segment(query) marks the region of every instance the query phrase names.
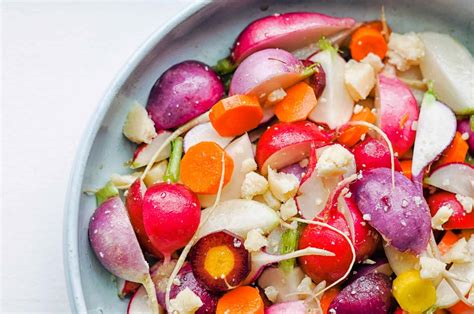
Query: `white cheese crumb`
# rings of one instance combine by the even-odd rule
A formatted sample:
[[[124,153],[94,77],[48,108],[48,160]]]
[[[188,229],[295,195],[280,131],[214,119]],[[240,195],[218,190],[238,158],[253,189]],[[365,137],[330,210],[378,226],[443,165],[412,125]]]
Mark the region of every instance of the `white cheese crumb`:
[[[250,172],[245,175],[245,177],[241,187],[241,197],[245,199],[251,199],[257,195],[261,195],[268,190],[268,182],[265,177],[255,172]]]
[[[262,235],[262,230],[258,229],[251,229],[247,234],[246,239],[244,243],[244,246],[248,251],[253,252],[258,251],[263,247],[267,246],[268,242],[267,238]]]
[[[272,193],[276,198],[282,202],[284,202],[291,198],[295,196],[296,193],[299,186],[299,182],[298,178],[294,175],[281,172],[279,173],[274,170],[270,167],[268,167],[268,180],[270,189]]]
[[[344,74],[345,80],[345,85],[349,93],[354,101],[358,101],[362,99],[366,99],[372,89],[375,85],[375,72],[371,65],[365,63],[361,63],[354,60],[350,60],[345,66],[345,70]]]
[[[362,218],[364,219],[362,220],[369,221],[371,220],[371,215],[369,214],[364,214]]]
[[[267,96],[267,100],[265,105],[271,105],[281,101],[285,98],[287,94],[283,88],[280,88],[273,91]]]
[[[353,112],[355,114],[357,114],[361,112],[364,107],[362,105],[358,104],[357,103],[354,107]]]
[[[404,34],[400,34],[392,32],[389,39],[387,56],[388,58],[388,62],[396,67],[399,71],[405,71],[409,69],[411,65],[418,65],[421,59],[425,53],[423,44],[420,38],[413,32],[408,33]]]
[[[265,203],[270,207],[275,210],[277,210],[280,208],[281,204],[281,202],[274,196],[270,190],[267,190],[262,196],[264,200]]]
[[[153,120],[151,120],[145,108],[137,103],[135,103],[130,110],[127,116],[125,123],[123,127],[123,134],[131,141],[138,144],[145,143],[150,143],[153,138],[157,136],[155,129]]]
[[[252,158],[247,158],[242,162],[240,171],[243,173],[247,173],[252,171],[256,171],[257,169],[257,165],[254,159]]]
[[[462,132],[461,138],[465,141],[467,141],[469,138],[469,134],[468,132],[464,132],[463,134]]]
[[[171,307],[170,312],[172,313],[175,311],[180,314],[184,314],[195,313],[203,304],[200,298],[188,287],[184,289],[177,294],[176,298],[170,300]]]
[[[461,204],[463,208],[466,213],[471,213],[474,205],[474,198],[468,196],[464,196],[459,194],[456,194],[455,196],[459,203],[461,203]]]
[[[368,258],[364,260],[363,263],[363,264],[372,265],[376,264],[376,263],[375,261]]]
[[[384,65],[379,56],[371,52],[360,61],[363,63],[369,64],[374,69],[375,73],[379,73],[383,69]]]
[[[350,175],[354,174],[356,170],[356,166],[355,162],[354,155],[341,145],[339,144],[334,144],[325,149],[322,153],[316,165],[316,170],[318,174],[323,177],[330,177],[344,175]]]
[[[447,222],[453,213],[453,209],[449,206],[444,204],[432,218],[431,220],[432,228],[438,230],[444,230],[442,226],[443,224]]]
[[[422,256],[420,259],[420,264],[421,268],[420,273],[420,277],[424,279],[436,279],[440,277],[442,273],[446,268],[446,264],[442,262],[435,258],[428,257]]]
[[[282,219],[286,221],[288,219],[296,215],[297,215],[298,211],[294,198],[291,198],[281,205],[280,210],[280,215]]]
[[[305,167],[307,167],[309,163],[309,159],[307,158],[304,159],[299,162],[299,165],[304,168]]]
[[[264,289],[265,294],[269,300],[273,303],[276,302],[279,292],[274,286],[269,286]]]
[[[297,292],[303,293],[306,294],[311,294],[316,286],[313,282],[310,277],[306,276],[301,280],[301,281],[297,288]]]
[[[135,172],[131,174],[121,175],[115,173],[111,175],[110,180],[111,182],[116,188],[121,189],[128,189],[133,182],[139,177],[140,177],[142,173],[140,172]]]
[[[463,263],[470,262],[471,260],[471,256],[469,250],[467,241],[463,238],[462,238],[456,242],[445,254],[443,257],[445,261],[445,262],[449,263],[454,262],[459,263]]]
[[[150,186],[156,183],[162,182],[164,181],[164,177],[168,164],[168,160],[164,160],[160,162],[155,164],[146,175],[144,179],[144,182],[146,186]]]

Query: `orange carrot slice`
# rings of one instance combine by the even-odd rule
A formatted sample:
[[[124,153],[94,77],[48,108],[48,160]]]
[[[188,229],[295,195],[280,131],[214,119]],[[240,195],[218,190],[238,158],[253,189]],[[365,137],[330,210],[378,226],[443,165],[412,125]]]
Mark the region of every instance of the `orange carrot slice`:
[[[466,141],[462,137],[461,132],[456,132],[455,136],[451,144],[442,154],[435,167],[441,166],[441,165],[454,162],[464,162],[468,151],[469,147]]]
[[[348,147],[351,147],[361,140],[361,137],[368,132],[368,128],[365,126],[350,126],[341,133],[337,139],[338,142]],[[364,107],[361,111],[355,114],[351,117],[351,121],[365,121],[372,124],[376,123],[376,117],[368,107]]]
[[[210,115],[210,120],[213,126],[221,136],[238,136],[258,126],[263,116],[263,111],[260,105],[257,97],[248,95],[233,95],[218,102],[211,108]]]
[[[402,170],[402,172],[405,176],[411,180],[412,176],[411,167],[412,169],[412,160],[403,160],[399,162]]]
[[[441,240],[438,244],[439,252],[440,250],[441,254],[445,254],[459,239],[459,236],[454,233],[453,232],[448,230],[445,234]]]
[[[180,170],[181,181],[195,193],[210,194],[217,193],[222,173],[222,155],[225,159],[224,185],[228,183],[232,175],[233,169],[234,167],[232,158],[217,144],[213,142],[201,142],[191,147],[184,156],[181,161]]]
[[[377,55],[382,59],[385,57],[387,50],[387,44],[381,32],[374,28],[370,26],[362,26],[353,33],[349,47],[351,52],[352,58],[358,61],[362,60],[366,56],[371,52]]]
[[[255,288],[248,286],[241,286],[223,295],[219,300],[217,305],[216,314],[264,314],[264,304],[262,299],[257,288]]]
[[[283,122],[292,122],[305,120],[309,114],[314,108],[317,104],[317,100],[313,89],[308,84],[304,82],[300,82],[286,90],[287,94],[284,99],[275,105],[274,111],[279,120]]]
[[[327,314],[331,303],[336,296],[340,291],[339,288],[335,287],[334,287],[324,292],[320,300],[320,303],[322,311],[323,314]]]
[[[461,301],[459,301],[459,302],[452,306],[453,307],[448,308],[449,313],[454,314],[474,314],[474,308],[471,307],[467,305]]]

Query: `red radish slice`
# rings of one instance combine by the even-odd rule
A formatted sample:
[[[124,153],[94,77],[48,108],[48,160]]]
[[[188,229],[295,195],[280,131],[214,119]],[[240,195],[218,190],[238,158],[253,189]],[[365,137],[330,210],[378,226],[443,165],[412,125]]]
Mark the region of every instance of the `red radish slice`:
[[[220,147],[224,148],[232,141],[233,137],[224,137],[219,135],[210,122],[198,125],[188,131],[184,137],[184,151],[186,152],[192,146],[204,141],[217,143]]]
[[[432,92],[426,92],[422,103],[419,117],[413,154],[412,173],[415,181],[421,181],[422,171],[433,161],[447,148],[454,138],[456,130],[456,117],[449,107],[436,100]]]
[[[409,88],[401,81],[395,77],[391,77],[386,74],[380,73],[377,80],[375,105],[379,119],[378,123],[383,132],[385,132],[392,143],[395,152],[401,157],[412,145],[415,139],[415,128],[413,124],[418,118],[419,112],[418,105],[415,98]],[[421,129],[420,124],[418,124],[418,130]]]
[[[474,166],[464,163],[448,163],[450,164],[443,165],[433,171],[429,177],[425,179],[425,183],[449,192],[463,195],[464,196],[474,197]]]
[[[303,64],[290,53],[284,50],[278,49],[267,49],[257,52],[251,55],[240,64],[233,76],[230,84],[229,95],[244,94],[253,95],[261,99],[265,99],[270,93],[280,88],[284,89],[304,79],[307,74],[304,70]]]
[[[140,287],[134,294],[130,300],[128,306],[127,310],[127,314],[149,314],[153,313],[152,309],[150,305],[149,299],[146,293],[146,290],[142,287]],[[159,310],[158,313],[160,314],[164,313],[163,307],[159,306]]]
[[[324,69],[326,82],[324,90],[318,100],[318,104],[308,116],[309,120],[326,124],[332,129],[339,127],[348,122],[352,115],[354,103],[346,88],[344,75],[346,62],[337,52],[335,48],[329,47],[310,58],[310,61],[321,64],[322,68]]]
[[[293,12],[295,13],[276,14],[259,19],[253,22],[246,27],[237,38],[233,48],[232,55],[233,60],[237,63],[241,62],[245,58],[256,51],[268,48],[282,48],[290,51],[319,40],[323,36],[327,37],[342,30],[350,28],[355,25],[355,20],[351,18],[341,18],[333,17],[318,13],[302,12]]]
[[[283,168],[301,160],[309,156],[312,143],[317,147],[323,146],[330,142],[332,135],[316,125],[310,122],[305,121],[292,123],[278,123],[273,125],[263,133],[257,145],[256,160],[262,174],[266,175],[268,172],[268,166],[276,170]]]
[[[168,131],[160,131],[150,144],[142,144],[138,146],[133,156],[131,163],[131,168],[134,169],[146,166],[151,160],[154,154],[162,145],[165,141],[172,133]],[[170,156],[171,148],[170,144],[164,148],[155,161],[156,162],[166,159]]]
[[[432,216],[435,216],[437,212],[441,209],[446,206],[453,211],[447,222],[442,225],[443,229],[447,230],[460,229],[474,229],[474,212],[470,207],[471,211],[469,213],[465,211],[463,204],[460,203],[455,194],[450,193],[448,192],[440,191],[430,195],[427,200]]]

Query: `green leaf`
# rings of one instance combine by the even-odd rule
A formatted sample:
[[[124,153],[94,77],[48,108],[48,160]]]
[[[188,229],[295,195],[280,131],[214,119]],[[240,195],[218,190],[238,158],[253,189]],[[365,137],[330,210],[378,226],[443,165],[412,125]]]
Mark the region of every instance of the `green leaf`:
[[[227,57],[218,61],[216,65],[212,68],[220,75],[223,75],[228,74],[234,72],[237,67],[237,65],[232,62],[229,57]]]
[[[282,235],[280,249],[280,254],[285,254],[289,253],[294,252],[297,248],[299,237],[299,233],[298,229],[289,229],[285,231]],[[294,267],[296,263],[296,259],[293,258],[279,262],[279,266],[283,271],[287,272],[291,271]]]
[[[474,115],[471,115],[470,118],[470,125],[471,131],[473,131],[474,133]]]
[[[164,181],[171,182],[175,183],[179,181],[180,173],[180,164],[183,152],[183,137],[179,137],[172,141],[171,146],[171,152],[167,168],[164,177]]]
[[[329,51],[333,53],[337,53],[337,50],[327,38],[323,36],[318,42],[318,44],[319,48],[323,51]]]
[[[113,183],[109,181],[104,187],[100,189],[95,193],[97,206],[100,206],[102,203],[111,198],[119,195],[119,191],[118,190]]]

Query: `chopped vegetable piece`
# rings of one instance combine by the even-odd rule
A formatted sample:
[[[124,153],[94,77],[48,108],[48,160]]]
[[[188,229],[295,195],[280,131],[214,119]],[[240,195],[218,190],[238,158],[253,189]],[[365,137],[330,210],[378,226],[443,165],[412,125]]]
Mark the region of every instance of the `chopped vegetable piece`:
[[[220,298],[217,305],[216,314],[228,314],[232,313],[247,314],[264,314],[264,304],[259,292],[257,288],[255,288],[248,286],[243,286],[235,289],[227,293]]]
[[[402,170],[402,172],[407,178],[411,180],[412,178],[412,171],[411,173],[412,165],[412,160],[402,160],[404,161],[400,161],[400,165]]]
[[[443,255],[449,251],[452,247],[460,238],[460,237],[451,231],[446,231],[446,233],[438,244],[438,248],[441,254]]]
[[[298,246],[299,233],[298,229],[287,229],[282,235],[280,250],[280,254],[290,253],[296,250]],[[280,262],[279,265],[282,270],[287,272],[292,270],[296,263],[296,259],[289,259]]]
[[[410,270],[399,275],[393,282],[393,294],[402,309],[411,313],[418,312],[422,312],[428,309],[434,305],[436,301],[436,288],[431,280],[421,279],[419,271],[415,270]]]
[[[441,191],[431,195],[427,199],[429,207],[430,207],[431,215],[434,216],[441,210],[445,208],[451,211],[451,214],[447,222],[443,224],[443,228],[447,230],[456,229],[470,229],[474,228],[474,211],[472,211],[472,204],[465,204],[469,207],[466,212],[466,210],[461,202],[458,200],[459,196],[458,197],[454,194],[447,192]]]
[[[285,122],[293,122],[298,121],[305,120],[309,114],[317,104],[317,101],[314,90],[308,84],[304,82],[300,82],[286,90],[287,94],[283,100],[276,104],[274,110],[276,115],[280,121]]]
[[[183,151],[183,138],[177,137],[171,144],[171,152],[169,162],[164,177],[164,181],[171,182],[175,183],[179,181],[180,173],[180,164]]]
[[[111,198],[119,195],[119,191],[118,190],[112,182],[108,182],[106,185],[95,193],[97,206],[100,206],[102,203]]]
[[[338,136],[337,141],[342,144],[348,147],[351,147],[361,140],[363,140],[364,135],[368,132],[368,128],[365,126],[356,125],[358,126],[351,126],[347,128]],[[351,121],[364,121],[373,124],[376,122],[376,117],[372,111],[368,108],[364,107],[360,112],[356,113],[351,117]]]
[[[461,301],[460,301],[453,306],[449,308],[448,309],[449,313],[452,314],[473,314],[474,312],[474,311],[473,307],[470,306]]]
[[[217,63],[213,68],[219,75],[223,75],[231,73],[237,68],[237,64],[233,63],[231,59],[229,57],[225,57],[227,58],[220,59]]]
[[[147,112],[144,107],[137,103],[135,103],[128,113],[126,121],[123,128],[123,134],[131,141],[138,144],[145,143],[150,143],[157,134],[155,130],[154,123],[149,117]]]
[[[469,147],[467,143],[463,138],[461,132],[456,132],[453,140],[450,145],[445,149],[440,158],[435,165],[435,168],[445,164],[456,162],[464,162],[468,151]]]
[[[210,112],[210,120],[213,126],[221,136],[238,136],[257,127],[262,119],[263,115],[263,111],[256,96],[248,95],[233,95],[218,102],[213,106]]]
[[[217,144],[213,142],[202,142],[190,148],[181,161],[181,166],[180,170],[182,182],[192,190],[197,193],[208,194],[213,194],[217,192],[222,171],[222,158],[225,159],[224,185],[228,183],[232,175],[234,166],[232,158]]]
[[[355,60],[360,61],[371,52],[377,55],[382,59],[385,57],[387,50],[387,44],[381,32],[376,29],[372,27],[362,26],[357,30],[353,33],[350,44],[351,55]]]
[[[334,298],[337,296],[340,291],[341,290],[337,287],[334,287],[328,290],[321,296],[320,303],[322,311],[322,314],[328,314],[329,307]]]

